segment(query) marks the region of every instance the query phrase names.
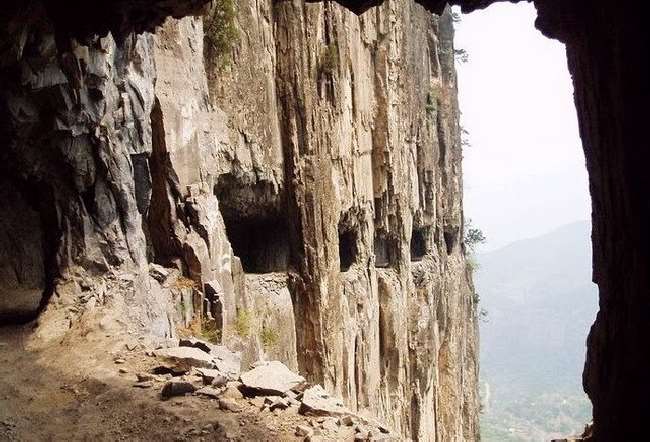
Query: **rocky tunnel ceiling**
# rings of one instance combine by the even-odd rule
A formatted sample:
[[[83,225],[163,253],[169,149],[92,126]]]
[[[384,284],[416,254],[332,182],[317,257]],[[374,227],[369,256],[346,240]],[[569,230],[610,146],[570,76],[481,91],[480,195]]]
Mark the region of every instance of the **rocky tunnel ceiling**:
[[[42,0],[44,5],[58,32],[77,37],[83,37],[93,34],[104,34],[110,30],[116,36],[124,35],[129,32],[137,32],[152,31],[154,27],[162,24],[167,17],[173,17],[178,18],[199,13],[210,0],[102,0],[90,2],[82,0],[61,1],[57,0]],[[0,22],[2,31],[9,31],[11,22],[16,17],[28,17],[30,13],[41,2],[27,1],[11,1],[3,2],[3,9],[0,13]]]
[[[104,34],[109,31],[118,39],[130,32],[152,31],[155,27],[161,25],[167,17],[178,18],[189,15],[200,14],[209,3],[209,0],[139,0],[135,1],[119,0],[105,0],[90,2],[79,0],[66,1],[63,6],[61,0],[44,0],[43,3],[55,25],[58,34],[68,36],[83,38],[93,34]],[[563,32],[576,21],[574,17],[575,11],[579,11],[579,1],[537,0],[534,4],[538,10],[537,27],[549,37],[562,39]],[[508,1],[515,3],[534,0],[415,0],[431,11],[439,15],[447,4],[459,5],[465,13],[486,7],[498,1]],[[3,32],[11,32],[13,28],[11,22],[17,17],[29,17],[30,11],[38,2],[27,2],[11,0],[4,3],[0,16],[0,38]],[[358,14],[362,13],[375,6],[382,4],[385,0],[337,0],[340,4]],[[319,2],[323,0],[306,0],[310,2]]]

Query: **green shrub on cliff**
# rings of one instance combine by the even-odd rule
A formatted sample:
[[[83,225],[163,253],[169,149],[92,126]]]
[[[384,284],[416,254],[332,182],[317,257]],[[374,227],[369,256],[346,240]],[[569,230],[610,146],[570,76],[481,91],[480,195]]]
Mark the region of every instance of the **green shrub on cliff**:
[[[212,320],[203,320],[201,327],[201,337],[205,340],[212,343],[217,344],[221,343],[221,330],[219,330],[217,326],[216,321]]]
[[[238,310],[236,316],[234,323],[235,331],[239,337],[245,338],[249,336],[251,332],[251,327],[253,318],[252,313],[248,310]]]
[[[427,95],[425,109],[427,113],[431,113],[437,110],[438,106],[438,101],[440,98],[441,93],[439,85],[434,85],[431,89]]]
[[[209,13],[204,18],[204,49],[206,61],[213,64],[218,68],[222,68],[226,66],[230,63],[230,54],[233,48],[238,41],[239,37],[239,31],[236,24],[237,13],[235,0],[213,0]]]
[[[279,340],[279,335],[277,331],[273,328],[267,326],[263,326],[260,336],[261,341],[266,351],[276,346]]]
[[[322,49],[320,59],[320,68],[321,72],[330,75],[334,73],[338,69],[339,59],[338,49],[335,43],[331,43]]]
[[[466,224],[464,234],[464,244],[473,254],[477,245],[485,243],[486,239],[483,233],[479,228],[473,227],[470,219]]]

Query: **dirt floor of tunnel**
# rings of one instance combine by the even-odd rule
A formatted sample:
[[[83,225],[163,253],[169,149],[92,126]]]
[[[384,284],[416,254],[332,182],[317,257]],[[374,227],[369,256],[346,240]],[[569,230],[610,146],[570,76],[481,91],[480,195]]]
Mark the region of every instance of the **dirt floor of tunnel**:
[[[144,350],[126,351],[124,341],[87,336],[73,341],[68,340],[41,350],[32,350],[25,348],[31,331],[29,326],[21,327],[0,327],[0,441],[89,440],[99,441],[198,440],[297,440],[288,422],[284,423],[275,415],[261,416],[257,409],[244,407],[240,414],[219,410],[213,401],[195,395],[162,401],[158,390],[133,388],[135,373],[149,369],[154,362],[147,359]],[[114,363],[117,357],[124,360],[123,364]]]

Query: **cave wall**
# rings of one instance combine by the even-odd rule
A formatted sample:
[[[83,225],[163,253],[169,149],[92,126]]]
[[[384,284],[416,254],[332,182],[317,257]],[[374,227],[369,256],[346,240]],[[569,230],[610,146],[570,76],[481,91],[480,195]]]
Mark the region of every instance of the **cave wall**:
[[[62,48],[57,45],[54,28],[42,5],[35,4],[24,22],[11,22],[7,29],[14,31],[3,42],[0,74],[3,87],[0,96],[2,121],[0,137],[3,141],[0,170],[3,178],[3,204],[2,223],[9,227],[2,233],[19,245],[3,248],[3,261],[12,261],[18,279],[44,293],[57,277],[63,276],[75,264],[97,274],[126,263],[138,268],[146,263],[146,246],[142,226],[142,214],[146,212],[149,199],[150,183],[147,161],[139,161],[151,152],[151,130],[149,122],[153,101],[154,68],[150,54],[152,41],[149,35],[132,35],[118,44],[110,35],[105,37],[95,36],[84,42],[68,38]],[[17,225],[23,215],[25,224]]]
[[[639,440],[644,438],[646,424],[650,409],[647,398],[650,393],[650,384],[645,367],[650,363],[650,351],[646,343],[650,337],[650,271],[650,234],[647,228],[650,217],[650,202],[647,197],[650,179],[644,167],[649,158],[648,142],[644,128],[650,94],[647,80],[650,76],[650,68],[646,54],[650,48],[650,36],[643,19],[622,5],[605,2],[600,2],[587,10],[571,11],[569,18],[579,17],[576,25],[559,27],[557,23],[550,23],[551,31],[566,42],[569,65],[573,78],[581,135],[586,157],[592,201],[594,280],[599,286],[600,310],[588,337],[588,349],[583,378],[584,387],[594,406],[594,439],[599,440]]]

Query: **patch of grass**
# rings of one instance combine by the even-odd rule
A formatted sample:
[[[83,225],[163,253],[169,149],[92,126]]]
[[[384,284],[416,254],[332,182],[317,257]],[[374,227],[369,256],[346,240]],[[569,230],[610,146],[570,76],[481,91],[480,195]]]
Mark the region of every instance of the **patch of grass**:
[[[184,276],[180,276],[174,283],[174,287],[178,289],[191,288],[197,288],[197,283],[191,279]]]
[[[201,323],[200,319],[195,317],[192,320],[187,327],[178,327],[178,332],[179,336],[183,337],[187,337],[198,336],[201,334]]]
[[[239,30],[236,24],[237,12],[235,0],[213,0],[213,3],[208,14],[204,18],[204,54],[207,61],[220,69],[228,66],[231,60],[230,55],[233,48],[239,40]]]
[[[277,331],[273,328],[264,326],[261,331],[260,338],[265,349],[268,350],[276,346],[279,340],[279,335]]]
[[[183,317],[183,319],[185,318],[187,311],[187,307],[183,301],[181,300],[179,304],[180,311]]]
[[[438,86],[433,86],[431,90],[427,95],[427,102],[425,106],[426,113],[434,112],[438,107],[438,100],[440,97],[440,90]]]
[[[252,318],[253,320],[252,313],[248,310],[243,309],[238,311],[236,316],[234,325],[235,331],[240,337],[244,338],[250,336],[251,332]]]
[[[200,334],[203,339],[207,341],[218,345],[221,341],[222,335],[221,330],[216,327],[216,321],[212,320],[204,320],[201,326],[201,330]]]
[[[339,63],[339,57],[338,48],[335,43],[330,43],[321,50],[320,59],[320,72],[330,75],[334,73],[338,69]]]

